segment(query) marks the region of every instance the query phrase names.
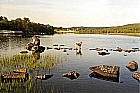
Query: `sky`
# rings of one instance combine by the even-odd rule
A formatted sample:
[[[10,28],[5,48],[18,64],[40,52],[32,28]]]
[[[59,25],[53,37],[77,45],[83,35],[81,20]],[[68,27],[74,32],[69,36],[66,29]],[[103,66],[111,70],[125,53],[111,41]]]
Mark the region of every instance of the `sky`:
[[[0,0],[0,16],[4,16],[11,20],[11,19],[22,18],[26,17],[30,19],[32,21],[30,22],[35,22],[45,24],[49,24],[56,27],[75,27],[79,26],[92,27],[97,27],[118,26],[135,23],[140,23],[140,0]]]

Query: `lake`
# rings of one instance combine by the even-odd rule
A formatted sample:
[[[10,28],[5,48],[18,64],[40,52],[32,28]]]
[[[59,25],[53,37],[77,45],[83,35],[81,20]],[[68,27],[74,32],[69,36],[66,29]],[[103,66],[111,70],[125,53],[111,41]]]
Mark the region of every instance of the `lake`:
[[[14,93],[17,91],[15,90],[20,90],[24,93],[26,89],[32,93],[98,93],[96,92],[103,93],[139,93],[140,89],[139,84],[139,82],[132,77],[132,71],[128,70],[129,69],[125,67],[131,60],[135,60],[140,66],[140,51],[127,53],[128,52],[123,52],[111,51],[111,49],[115,49],[118,47],[125,49],[140,48],[140,37],[114,35],[82,34],[56,34],[51,36],[47,35],[39,35],[39,39],[41,40],[41,45],[45,47],[46,49],[47,47],[54,48],[72,48],[72,50],[66,49],[68,51],[64,52],[62,51],[64,50],[47,49],[42,53],[39,55],[45,55],[49,54],[58,55],[62,56],[63,60],[57,64],[53,66],[50,70],[44,70],[40,69],[38,73],[41,74],[51,74],[55,75],[51,78],[47,80],[34,80],[34,82],[32,82],[30,86],[19,85],[14,87],[13,86],[9,88],[8,93]],[[20,54],[20,51],[25,50],[25,45],[30,42],[32,42],[30,38],[14,37],[0,37],[0,57],[7,56],[9,57],[16,54]],[[98,66],[101,65],[120,66],[120,71],[119,80],[118,82],[114,82],[108,79],[108,80],[103,79],[99,78],[90,77],[89,74],[93,72],[89,69],[89,67],[94,66]],[[70,71],[75,71],[79,73],[81,75],[76,79],[72,80],[68,78],[64,77],[61,75]],[[89,49],[98,48],[96,47],[100,48],[107,49],[110,54],[102,56],[103,55],[98,55],[98,51]],[[81,54],[78,53],[78,50],[76,53],[75,47],[75,43],[80,41],[84,42],[82,43]],[[32,79],[34,79],[34,74],[35,76],[36,72],[32,73],[31,74]],[[65,45],[63,46],[52,46],[55,44],[60,45]],[[33,85],[35,89],[29,88]],[[138,68],[137,72],[140,72],[140,68]],[[29,52],[28,50],[29,54],[31,54],[30,50]],[[6,89],[5,92],[7,92]],[[1,87],[0,90],[2,89]]]

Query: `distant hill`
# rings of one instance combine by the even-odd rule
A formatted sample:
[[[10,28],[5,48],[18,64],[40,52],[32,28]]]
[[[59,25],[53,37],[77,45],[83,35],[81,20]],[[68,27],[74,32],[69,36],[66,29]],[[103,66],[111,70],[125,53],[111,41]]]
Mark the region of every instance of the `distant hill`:
[[[140,27],[140,23],[136,23],[132,24],[128,24],[120,26],[116,26],[106,27],[87,27],[81,26],[83,27],[79,27],[77,28],[82,28],[86,30],[94,30],[99,29],[112,28],[119,28],[117,27],[126,28],[130,27],[129,28],[131,27],[135,28],[136,27]],[[71,28],[75,28],[77,27],[73,27]]]
[[[87,34],[85,33],[90,34],[96,34],[111,33],[140,33],[140,23],[137,23],[133,24],[129,24],[121,26],[117,26],[107,27],[82,27],[82,29],[78,28],[80,29],[75,33],[83,34]]]

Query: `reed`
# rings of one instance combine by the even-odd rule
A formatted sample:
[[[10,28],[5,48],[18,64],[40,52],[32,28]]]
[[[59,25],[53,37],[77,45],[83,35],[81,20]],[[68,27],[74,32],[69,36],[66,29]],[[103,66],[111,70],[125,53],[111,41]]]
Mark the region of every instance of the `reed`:
[[[55,65],[56,65],[61,62],[62,62],[62,57],[61,55],[57,55],[59,56],[49,54],[45,55],[35,54],[36,55],[26,54],[18,54],[14,55],[10,57],[5,56],[0,58],[0,74],[4,74],[5,73],[11,72],[15,69],[20,68],[27,68],[27,69],[32,71],[35,70],[45,69],[49,69]],[[37,57],[39,58],[36,58]]]

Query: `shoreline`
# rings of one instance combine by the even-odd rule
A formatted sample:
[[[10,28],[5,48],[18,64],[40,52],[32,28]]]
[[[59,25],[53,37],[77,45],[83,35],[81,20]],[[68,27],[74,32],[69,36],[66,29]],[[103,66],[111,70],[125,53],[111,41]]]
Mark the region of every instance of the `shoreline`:
[[[72,33],[68,33],[64,32],[66,33],[54,33],[57,34],[96,34],[109,35],[117,35],[130,36],[140,37],[140,33],[80,33],[78,32],[74,33],[76,32]]]

